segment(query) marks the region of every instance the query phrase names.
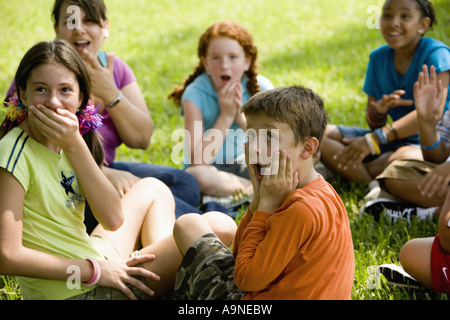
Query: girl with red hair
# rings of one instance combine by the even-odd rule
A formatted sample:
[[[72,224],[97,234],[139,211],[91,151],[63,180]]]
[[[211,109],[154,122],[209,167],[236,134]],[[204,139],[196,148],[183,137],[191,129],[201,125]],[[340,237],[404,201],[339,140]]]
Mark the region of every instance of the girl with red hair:
[[[192,74],[185,81],[182,86],[177,86],[169,96],[181,109],[185,124],[184,155],[184,168],[198,180],[201,192],[205,195],[220,197],[232,196],[241,191],[251,196],[253,192],[244,159],[243,143],[245,139],[246,119],[240,111],[241,107],[257,92],[273,88],[271,82],[263,76],[258,75],[256,61],[258,52],[250,33],[239,24],[228,21],[223,21],[215,24],[208,28],[200,38],[198,48],[199,63]]]

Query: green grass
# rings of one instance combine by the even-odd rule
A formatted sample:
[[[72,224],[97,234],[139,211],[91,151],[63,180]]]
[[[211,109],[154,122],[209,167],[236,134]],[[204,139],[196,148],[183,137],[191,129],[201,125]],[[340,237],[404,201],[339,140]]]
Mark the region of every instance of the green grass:
[[[379,30],[367,28],[366,23],[370,16],[366,9],[372,5],[383,6],[384,0],[289,0],[271,1],[267,0],[227,1],[212,0],[208,1],[192,0],[140,1],[106,0],[111,23],[110,38],[104,45],[105,50],[115,53],[129,63],[135,73],[156,125],[150,148],[144,151],[132,150],[122,146],[118,153],[119,159],[151,162],[166,165],[175,165],[171,158],[171,151],[176,143],[169,138],[174,130],[184,126],[178,110],[166,97],[175,84],[179,83],[190,73],[197,62],[196,49],[198,38],[207,27],[220,20],[234,20],[246,27],[253,35],[259,50],[259,71],[277,86],[300,84],[307,86],[321,94],[326,103],[332,123],[365,126],[364,115],[366,97],[362,90],[363,82],[370,51],[384,43]],[[365,191],[358,183],[348,183],[335,179],[332,183],[341,196],[348,210],[354,240],[356,268],[352,299],[358,300],[425,299],[446,299],[448,296],[415,296],[403,290],[381,284],[382,289],[370,290],[367,285],[372,267],[383,263],[398,263],[398,255],[401,247],[408,239],[436,235],[437,223],[414,221],[409,225],[401,221],[393,225],[384,221],[376,222],[369,216],[358,214]],[[6,93],[21,58],[28,48],[38,41],[55,39],[50,14],[53,0],[41,0],[34,2],[23,0],[8,1],[0,0],[0,11],[2,15],[0,22],[0,92]],[[446,0],[434,0],[440,24],[429,35],[450,45],[450,2]],[[20,299],[20,291],[13,278],[0,276],[0,299]]]

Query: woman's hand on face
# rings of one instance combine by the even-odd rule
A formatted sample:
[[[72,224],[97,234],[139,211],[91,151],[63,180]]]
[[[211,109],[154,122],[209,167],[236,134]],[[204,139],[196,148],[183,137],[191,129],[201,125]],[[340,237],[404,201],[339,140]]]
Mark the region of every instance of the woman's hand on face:
[[[91,90],[93,95],[102,99],[105,104],[109,103],[118,96],[118,92],[119,90],[116,86],[114,80],[114,70],[113,63],[115,55],[113,54],[108,55],[107,60],[107,66],[103,67],[96,56],[94,56],[85,49],[82,56],[88,70],[91,80]]]

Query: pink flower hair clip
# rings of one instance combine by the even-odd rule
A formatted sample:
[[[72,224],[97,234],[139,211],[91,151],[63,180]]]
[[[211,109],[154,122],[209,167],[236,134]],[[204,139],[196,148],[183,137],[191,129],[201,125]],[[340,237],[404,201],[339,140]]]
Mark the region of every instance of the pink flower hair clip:
[[[83,135],[90,131],[94,131],[102,126],[102,121],[103,117],[97,113],[99,106],[95,107],[93,103],[89,103],[84,110],[80,111],[76,113],[79,123],[80,134]]]

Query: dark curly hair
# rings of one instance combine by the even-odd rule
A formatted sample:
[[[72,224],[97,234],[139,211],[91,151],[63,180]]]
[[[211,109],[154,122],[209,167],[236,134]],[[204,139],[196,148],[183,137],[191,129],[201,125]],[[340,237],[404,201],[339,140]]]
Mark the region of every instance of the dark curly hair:
[[[437,18],[435,9],[433,5],[430,1],[426,0],[416,0],[419,9],[422,13],[422,17],[426,17],[430,18],[430,29],[432,29],[434,25],[437,25]]]

